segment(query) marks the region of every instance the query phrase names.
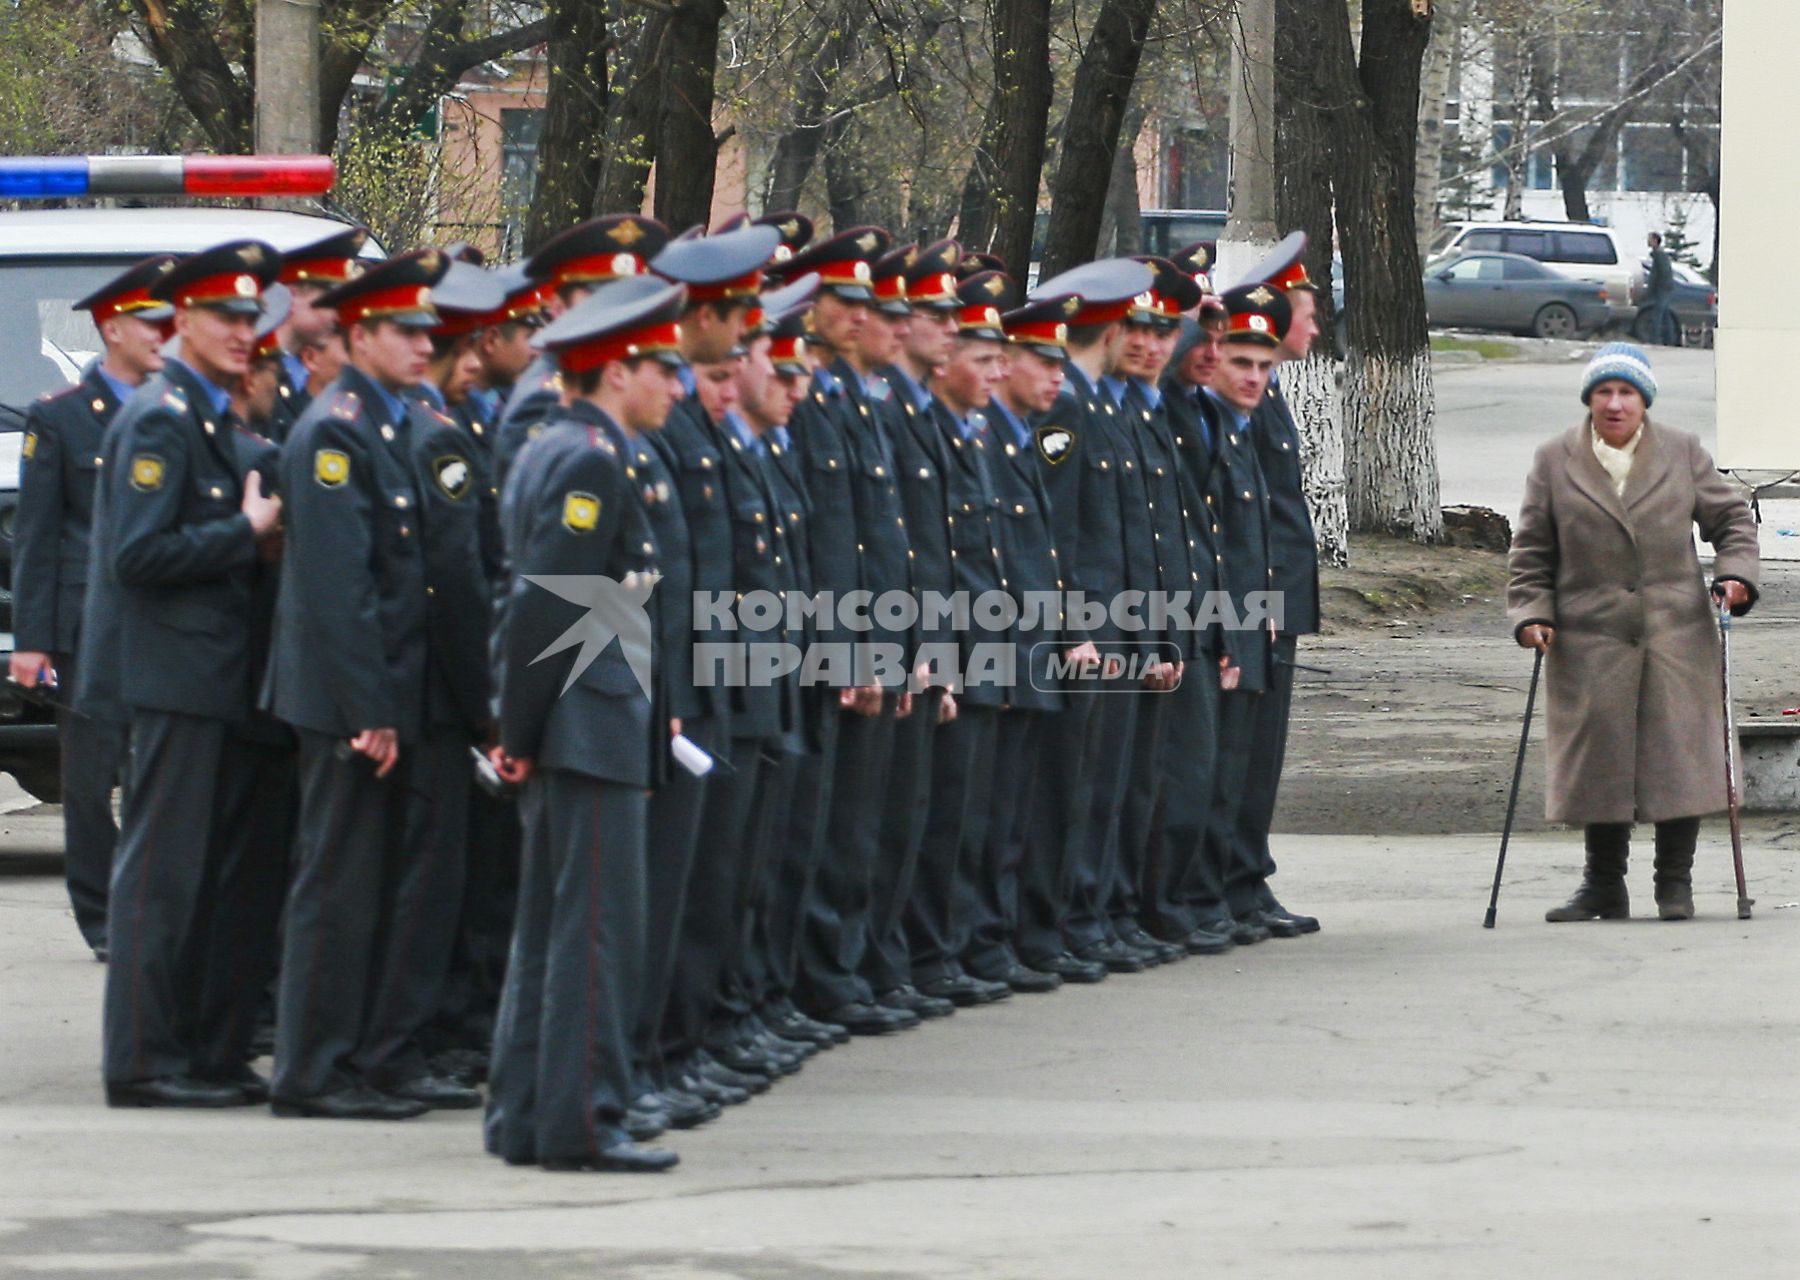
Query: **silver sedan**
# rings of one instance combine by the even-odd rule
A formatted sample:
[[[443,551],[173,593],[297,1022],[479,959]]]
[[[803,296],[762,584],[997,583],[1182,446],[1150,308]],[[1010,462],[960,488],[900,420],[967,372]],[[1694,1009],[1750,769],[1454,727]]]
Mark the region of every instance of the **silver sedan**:
[[[1424,289],[1429,323],[1434,326],[1501,330],[1544,338],[1570,338],[1602,328],[1609,320],[1607,291],[1599,285],[1572,279],[1532,259],[1515,254],[1479,252],[1440,259],[1426,266]]]

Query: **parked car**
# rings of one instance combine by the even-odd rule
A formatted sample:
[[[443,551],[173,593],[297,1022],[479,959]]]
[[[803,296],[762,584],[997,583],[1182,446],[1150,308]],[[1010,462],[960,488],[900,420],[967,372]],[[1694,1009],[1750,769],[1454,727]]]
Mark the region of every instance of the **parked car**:
[[[1718,315],[1716,287],[1696,270],[1681,263],[1674,263],[1675,289],[1671,304],[1681,332],[1681,345],[1712,348]],[[1641,342],[1649,341],[1649,316],[1641,310],[1645,282],[1640,281],[1633,294],[1633,305],[1639,309],[1632,322],[1632,337]],[[1648,264],[1644,263],[1644,269],[1647,280]]]
[[[77,382],[101,345],[89,316],[72,311],[70,305],[152,252],[189,253],[234,239],[255,238],[285,249],[311,244],[344,225],[336,219],[302,213],[204,207],[178,208],[67,208],[0,212],[0,674],[12,654],[12,553],[25,413],[34,400]],[[59,799],[58,747],[50,707],[0,680],[0,771],[13,773],[28,792],[44,800]],[[370,257],[384,256],[373,242],[363,252]]]
[[[1545,338],[1573,338],[1603,328],[1610,320],[1608,289],[1597,284],[1571,279],[1530,258],[1506,253],[1467,253],[1433,262],[1427,267],[1424,284],[1428,320],[1433,326],[1493,329]]]
[[[1479,222],[1460,221],[1445,224],[1433,239],[1425,255],[1430,261],[1456,253],[1495,252],[1522,255],[1544,264],[1571,278],[1589,281],[1607,289],[1612,322],[1626,327],[1636,315],[1630,292],[1643,276],[1636,251],[1625,246],[1622,236],[1614,228],[1582,223],[1523,221]]]

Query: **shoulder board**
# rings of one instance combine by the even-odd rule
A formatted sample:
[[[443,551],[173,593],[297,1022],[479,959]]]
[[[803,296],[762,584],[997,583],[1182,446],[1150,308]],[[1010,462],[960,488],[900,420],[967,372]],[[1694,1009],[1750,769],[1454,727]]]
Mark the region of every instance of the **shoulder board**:
[[[871,399],[880,402],[885,402],[893,396],[892,386],[884,378],[876,378],[868,390]]]
[[[347,421],[355,419],[360,409],[360,401],[355,392],[345,390],[337,392],[328,406],[328,412],[332,417]]]
[[[190,407],[186,398],[179,390],[171,389],[164,392],[161,402],[164,406],[178,413],[186,413]]]

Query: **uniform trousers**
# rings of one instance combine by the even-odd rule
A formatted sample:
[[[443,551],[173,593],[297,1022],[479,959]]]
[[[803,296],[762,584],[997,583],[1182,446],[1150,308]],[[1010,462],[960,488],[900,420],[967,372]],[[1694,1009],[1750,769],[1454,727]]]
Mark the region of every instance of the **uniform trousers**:
[[[294,843],[299,801],[296,753],[285,729],[263,721],[249,734],[227,733],[224,750],[234,757],[234,767],[222,775],[218,794],[221,861],[198,914],[203,926],[198,932],[214,949],[214,957],[191,970],[197,987],[200,1074],[220,1077],[246,1062],[279,957],[281,915]]]
[[[932,798],[932,762],[942,690],[935,689],[914,694],[911,715],[897,722],[881,822],[879,853],[872,882],[869,945],[862,970],[872,990],[881,995],[913,982],[910,952],[904,917],[914,884]]]
[[[724,948],[713,989],[713,1000],[707,1014],[706,1041],[728,1041],[735,1038],[742,1021],[755,1012],[761,985],[751,958],[752,939],[756,933],[756,915],[769,899],[769,775],[775,764],[767,738],[742,739],[743,789],[750,790],[736,809],[741,824],[736,830],[731,897],[724,905]]]
[[[652,1087],[661,1081],[668,1029],[685,1027],[688,1040],[698,1033],[680,1020],[672,1008],[678,983],[683,981],[684,929],[702,827],[712,790],[724,776],[724,765],[717,765],[709,774],[699,777],[672,765],[647,802],[645,885],[646,899],[644,983],[636,1010],[634,1041],[640,1086]],[[683,718],[683,734],[712,756],[721,753],[722,722],[714,716]],[[680,1053],[690,1052],[694,1044],[682,1041]]]
[[[1228,931],[1235,915],[1227,897],[1227,885],[1239,847],[1237,837],[1240,811],[1252,767],[1254,728],[1265,692],[1235,690],[1222,692],[1219,701],[1219,727],[1211,811],[1208,815],[1204,855],[1191,878],[1186,902],[1198,928]]]
[[[799,999],[806,1010],[823,1013],[845,1003],[870,1001],[874,993],[860,973],[868,945],[872,880],[880,848],[879,838],[886,774],[893,745],[895,694],[884,695],[880,712],[869,716],[840,710],[832,796],[825,824],[824,841],[802,941]]]
[[[1150,888],[1147,883],[1149,850],[1156,809],[1162,791],[1164,750],[1172,691],[1146,691],[1134,696],[1137,704],[1129,768],[1123,803],[1120,810],[1112,891],[1108,902],[1114,933],[1129,933],[1142,927],[1139,918]]]
[[[1167,941],[1179,941],[1200,926],[1193,904],[1218,900],[1223,889],[1205,859],[1206,826],[1213,804],[1218,743],[1220,692],[1215,661],[1203,656],[1190,663],[1181,684],[1166,697],[1163,784],[1150,837],[1144,882],[1145,892],[1138,917],[1148,932]]]
[[[1128,781],[1141,687],[1126,686],[1122,680],[1093,695],[1099,704],[1088,751],[1083,762],[1088,806],[1088,826],[1073,862],[1071,905],[1064,931],[1069,949],[1076,951],[1114,939],[1108,907],[1119,851],[1119,817]]]
[[[1273,644],[1267,689],[1259,701],[1250,731],[1248,769],[1225,873],[1225,899],[1236,916],[1271,904],[1267,882],[1276,871],[1268,840],[1275,813],[1280,778],[1284,765],[1291,712],[1297,637],[1279,635]]]
[[[227,851],[220,799],[238,785],[239,755],[227,749],[229,727],[225,721],[173,712],[134,708],[131,713],[131,770],[136,784],[112,870],[107,928],[110,951],[103,1003],[103,1075],[109,1085],[183,1076],[204,1068],[203,1048],[220,1040],[218,1029],[203,1022],[199,993],[207,987],[206,967],[223,963],[229,949],[201,930],[224,923],[221,915],[202,915],[201,904],[214,894]]]
[[[470,790],[465,886],[461,914],[441,1009],[434,1027],[434,1037],[442,1047],[486,1048],[491,1040],[493,1020],[502,984],[516,904],[521,825],[515,796],[494,795],[476,785]]]
[[[1043,733],[1039,756],[1039,799],[1027,821],[1027,840],[1021,864],[1018,925],[1015,936],[1016,951],[1026,965],[1040,966],[1066,950],[1065,931],[1073,894],[1074,862],[1087,841],[1090,824],[1091,779],[1087,769],[1100,706],[1105,699],[1084,689],[1070,693],[1065,707],[1049,716]]]
[[[995,748],[1000,710],[994,706],[963,703],[955,719],[939,729],[932,760],[931,800],[913,893],[907,904],[905,918],[914,982],[920,985],[961,975],[960,957],[974,925],[968,891],[960,883],[978,863],[988,824]]]
[[[1038,767],[1041,743],[1053,713],[1013,707],[1000,715],[996,737],[989,816],[980,857],[971,860],[970,873],[967,877],[970,929],[962,954],[963,969],[977,977],[994,981],[1020,962],[1012,943],[1018,928],[1020,887],[1031,817],[1038,800]]]
[[[523,833],[517,915],[492,1052],[484,1130],[487,1151],[515,1164],[591,1156],[627,1140],[623,1122],[632,1087],[632,1030],[644,966],[646,797],[644,789],[550,769],[525,783],[520,799]]]
[[[720,763],[708,776],[691,876],[679,926],[679,953],[663,1023],[662,1048],[668,1061],[679,1062],[704,1045],[725,976],[739,939],[736,911],[746,849],[746,836],[757,795],[761,763],[760,740],[737,738],[719,744]]]
[[[793,1000],[799,987],[801,954],[806,923],[815,888],[818,863],[825,850],[824,833],[834,782],[838,716],[834,708],[818,717],[818,737],[806,751],[785,753],[776,771],[771,797],[775,893],[768,913],[766,927],[770,986],[778,1000]]]
[[[403,742],[395,768],[386,779],[376,779],[374,762],[350,751],[343,738],[300,730],[301,805],[295,869],[288,897],[278,994],[274,1097],[299,1101],[364,1083],[390,1086],[429,1071],[418,1037],[439,1006],[462,900],[470,770],[467,735],[457,730],[432,729],[418,742]]]
[[[57,710],[63,811],[65,881],[78,928],[91,947],[105,947],[108,887],[119,836],[112,805],[113,788],[119,784],[128,753],[130,726],[77,713],[66,704],[76,688],[77,660],[75,654],[57,654],[53,659],[64,704]]]

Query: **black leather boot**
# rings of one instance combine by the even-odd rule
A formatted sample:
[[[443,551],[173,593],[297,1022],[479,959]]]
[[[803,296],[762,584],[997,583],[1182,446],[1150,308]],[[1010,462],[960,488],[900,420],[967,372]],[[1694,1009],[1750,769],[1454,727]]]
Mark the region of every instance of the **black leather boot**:
[[[1660,920],[1686,920],[1694,917],[1691,875],[1700,821],[1697,817],[1658,822],[1655,828],[1655,858],[1654,891]]]
[[[1629,898],[1625,880],[1631,829],[1630,823],[1588,824],[1584,834],[1586,860],[1582,882],[1568,902],[1545,913],[1547,922],[1567,922],[1597,919],[1624,919],[1629,917]]]

